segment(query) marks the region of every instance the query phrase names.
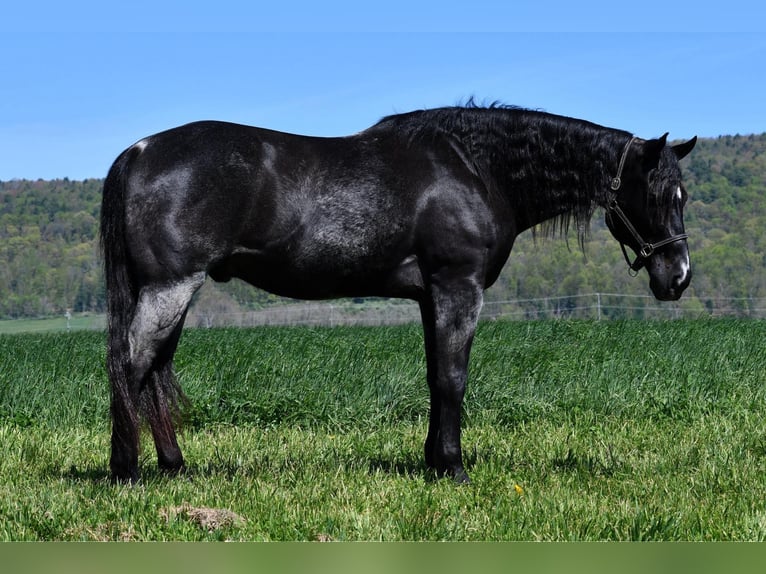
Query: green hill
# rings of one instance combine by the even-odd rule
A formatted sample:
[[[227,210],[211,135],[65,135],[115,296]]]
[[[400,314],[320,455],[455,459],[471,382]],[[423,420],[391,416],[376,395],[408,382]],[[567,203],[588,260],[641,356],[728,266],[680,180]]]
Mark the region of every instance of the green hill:
[[[38,317],[64,314],[67,309],[77,312],[103,312],[106,303],[97,246],[98,218],[102,180],[71,181],[66,179],[50,181],[15,180],[0,183],[0,318]],[[691,251],[694,276],[684,304],[703,307],[744,305],[739,299],[766,297],[766,134],[702,139],[683,165],[690,198],[685,213]],[[594,292],[648,295],[646,276],[629,277],[617,243],[610,236],[598,211],[583,255],[575,238],[534,240],[529,232],[520,237],[497,284],[486,294],[489,301],[551,297],[569,297]],[[225,285],[208,286],[196,304],[234,309],[257,308],[279,300],[235,280]]]

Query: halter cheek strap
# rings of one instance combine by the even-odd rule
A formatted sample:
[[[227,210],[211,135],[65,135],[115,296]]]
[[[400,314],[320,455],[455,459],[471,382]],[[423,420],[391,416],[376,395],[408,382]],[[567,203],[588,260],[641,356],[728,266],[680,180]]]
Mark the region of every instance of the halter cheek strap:
[[[637,139],[636,136],[632,136],[625,146],[619,162],[618,168],[617,175],[612,179],[610,187],[613,192],[617,192],[621,186],[621,178],[625,162],[631,145]]]
[[[627,156],[631,145],[637,139],[634,135],[626,144],[619,163],[617,174],[612,180],[610,186],[611,191],[606,208],[607,217],[611,220],[613,216],[617,216],[640,247],[635,260],[631,262],[624,243],[620,241],[620,246],[625,259],[629,267],[629,275],[637,276],[639,270],[644,266],[647,259],[658,249],[666,245],[689,238],[687,234],[673,235],[654,243],[650,243],[644,240],[630,221],[617,202],[617,192],[621,186],[621,178]]]

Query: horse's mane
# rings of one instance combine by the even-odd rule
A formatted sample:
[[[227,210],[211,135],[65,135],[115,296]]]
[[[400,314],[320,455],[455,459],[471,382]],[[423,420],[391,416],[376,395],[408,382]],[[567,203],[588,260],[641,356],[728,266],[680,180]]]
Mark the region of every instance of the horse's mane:
[[[534,234],[566,236],[574,222],[579,243],[583,245],[588,233],[590,220],[597,204],[602,203],[609,179],[613,176],[625,141],[631,137],[629,133],[605,128],[589,122],[497,102],[481,106],[471,99],[463,105],[410,112],[386,117],[373,127],[396,130],[407,143],[426,142],[445,137],[462,146],[473,172],[480,176],[491,193],[517,193],[517,208],[526,210],[531,221],[540,212],[559,214],[531,230]]]
[[[407,144],[428,143],[444,138],[464,150],[463,158],[473,172],[481,177],[490,193],[511,193],[517,197],[516,208],[526,210],[531,221],[539,213],[559,213],[554,217],[532,229],[533,234],[566,236],[573,223],[581,246],[587,237],[590,220],[597,206],[604,205],[610,182],[616,171],[623,148],[632,135],[628,132],[604,127],[591,122],[501,103],[496,101],[481,106],[472,98],[462,105],[416,111],[384,117],[372,129],[394,130]],[[666,195],[647,197],[647,209],[653,210],[653,216],[668,218],[671,204],[670,197]],[[669,178],[676,164],[672,160],[660,162],[660,167],[652,172],[650,179]],[[666,190],[667,186],[655,185],[654,190]]]

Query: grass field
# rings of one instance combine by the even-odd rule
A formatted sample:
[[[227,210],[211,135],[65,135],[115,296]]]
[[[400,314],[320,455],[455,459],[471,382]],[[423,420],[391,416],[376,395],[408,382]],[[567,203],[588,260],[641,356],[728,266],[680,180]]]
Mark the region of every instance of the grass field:
[[[583,321],[497,322],[481,324],[475,342],[465,406],[464,451],[472,485],[459,487],[434,477],[421,461],[428,403],[420,326],[186,330],[176,360],[178,375],[192,403],[181,438],[189,469],[183,477],[167,478],[156,471],[152,445],[145,435],[141,483],[134,487],[111,485],[107,474],[109,429],[103,334],[89,331],[0,335],[0,540],[766,540],[766,351],[763,344],[766,322],[730,320],[595,322]]]

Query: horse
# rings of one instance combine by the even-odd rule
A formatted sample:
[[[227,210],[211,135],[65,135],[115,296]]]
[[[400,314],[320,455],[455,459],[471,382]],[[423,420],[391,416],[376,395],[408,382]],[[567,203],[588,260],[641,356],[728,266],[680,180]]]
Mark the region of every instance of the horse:
[[[660,300],[678,300],[692,278],[682,215],[687,198],[678,161],[692,151],[697,138],[671,146],[666,136],[643,140],[626,131],[608,128],[583,120],[499,104],[483,105],[469,104],[386,116],[367,130],[345,137],[312,137],[217,121],[194,122],[143,138],[122,152],[112,164],[103,186],[100,229],[107,294],[107,370],[111,386],[110,405],[112,428],[110,466],[113,481],[139,481],[140,422],[149,422],[160,470],[172,474],[186,469],[175,431],[184,397],[171,365],[191,299],[208,276],[221,283],[235,277],[274,294],[299,299],[366,297],[407,298],[418,302],[423,327],[430,414],[424,449],[426,466],[460,483],[469,481],[461,452],[461,415],[470,351],[485,291],[496,281],[518,235],[526,229],[565,234],[574,223],[581,245],[596,207],[604,209],[607,226],[621,247],[633,275],[645,267],[652,293]],[[631,263],[625,245],[636,253]]]

